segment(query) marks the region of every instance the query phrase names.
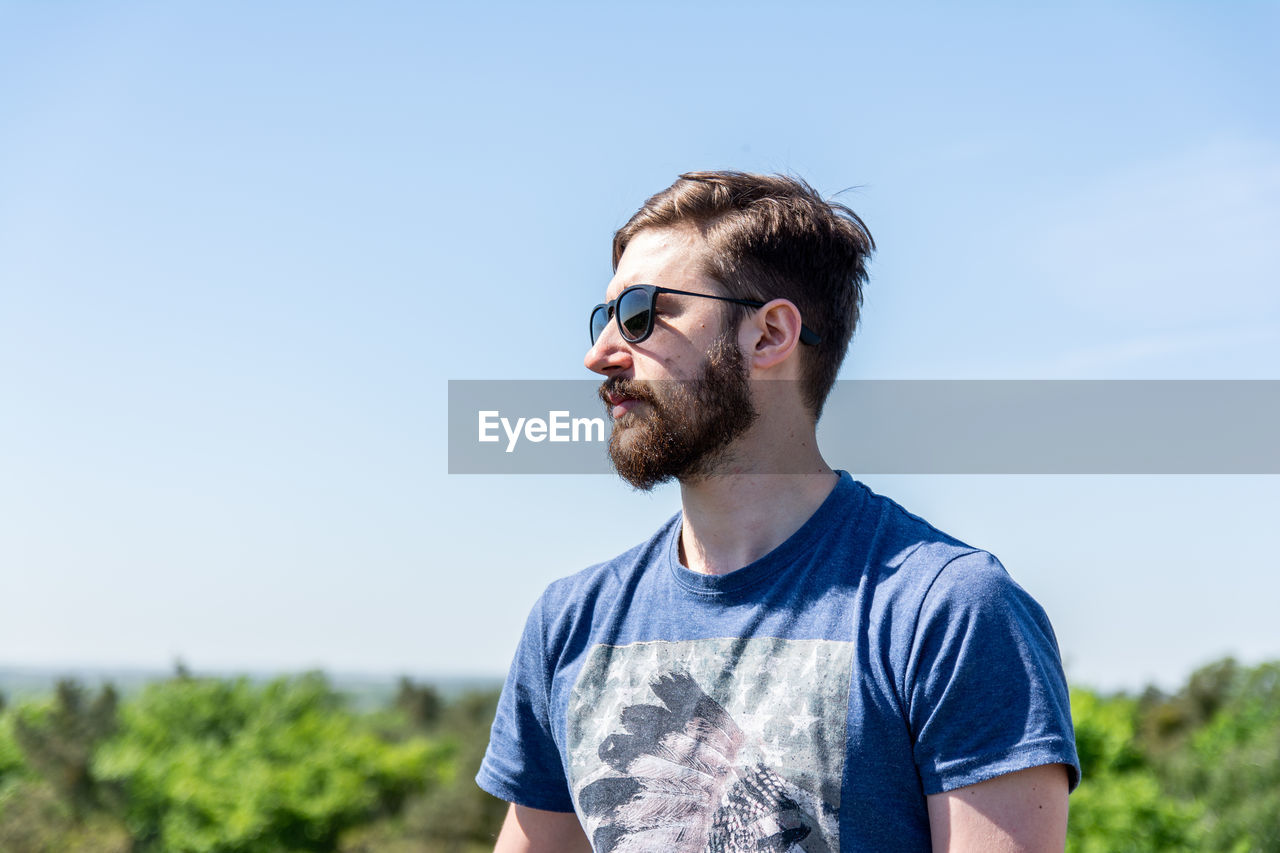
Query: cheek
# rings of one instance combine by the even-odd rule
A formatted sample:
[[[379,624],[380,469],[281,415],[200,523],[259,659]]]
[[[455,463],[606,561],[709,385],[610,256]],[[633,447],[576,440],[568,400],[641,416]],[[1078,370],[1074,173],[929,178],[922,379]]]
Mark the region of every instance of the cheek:
[[[696,356],[692,353],[677,353],[662,357],[660,362],[664,373],[671,379],[685,379],[694,376],[702,362],[702,358]]]

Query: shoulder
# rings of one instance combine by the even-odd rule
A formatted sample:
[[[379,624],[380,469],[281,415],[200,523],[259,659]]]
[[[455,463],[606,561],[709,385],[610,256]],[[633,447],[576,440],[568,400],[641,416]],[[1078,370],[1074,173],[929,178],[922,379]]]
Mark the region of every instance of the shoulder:
[[[1016,582],[997,558],[988,552],[975,550],[954,557],[938,569],[922,601],[918,622],[922,626],[942,623],[958,628],[969,628],[992,623],[1015,627],[1024,632],[1030,630],[1052,637],[1052,630],[1044,610],[1026,590]]]
[[[865,568],[885,590],[893,594],[899,605],[919,607],[926,596],[944,594],[953,589],[987,588],[1008,580],[1008,574],[994,555],[944,532],[891,499],[876,493],[856,481],[853,485],[864,493],[864,499],[860,502],[858,516],[850,528],[856,527],[856,538],[865,544]]]
[[[984,552],[941,530],[928,521],[887,497],[873,492],[865,486],[857,484],[867,492],[866,513],[875,526],[876,535],[885,545],[897,549],[900,562],[915,566],[932,565],[942,566],[958,557]]]
[[[871,614],[893,625],[890,634],[900,653],[915,656],[972,631],[998,630],[1052,637],[1052,631],[1042,608],[1012,577],[996,556],[946,533],[891,500],[869,491],[861,523],[868,541],[865,568],[875,603]]]
[[[980,607],[1017,601],[1031,601],[1026,592],[1015,581],[998,558],[990,552],[971,545],[947,533],[893,501],[869,491],[870,497],[868,504],[875,519],[876,536],[886,567],[901,572],[918,594],[922,607],[945,604]]]

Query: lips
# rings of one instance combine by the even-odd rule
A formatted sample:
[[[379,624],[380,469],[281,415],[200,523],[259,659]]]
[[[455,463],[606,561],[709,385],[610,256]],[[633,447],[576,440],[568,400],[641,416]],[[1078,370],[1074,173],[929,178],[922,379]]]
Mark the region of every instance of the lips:
[[[605,395],[607,403],[611,407],[610,412],[611,416],[615,420],[619,419],[642,401],[637,398],[616,392],[610,392]]]
[[[643,402],[647,401],[646,397],[636,393],[631,389],[624,388],[627,380],[608,381],[601,387],[599,393],[602,400],[610,409],[610,414],[613,419],[617,420]]]
[[[642,402],[634,398],[624,398],[621,402],[615,403],[611,409],[610,413],[614,420],[618,420]]]

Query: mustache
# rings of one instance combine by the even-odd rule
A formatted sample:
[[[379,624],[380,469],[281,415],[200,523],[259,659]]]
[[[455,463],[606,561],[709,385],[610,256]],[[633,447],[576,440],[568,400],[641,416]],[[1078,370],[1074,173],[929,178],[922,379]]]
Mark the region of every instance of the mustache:
[[[611,406],[610,397],[627,397],[656,405],[658,400],[646,383],[632,379],[620,377],[611,377],[601,384],[598,390],[598,394],[603,403],[607,406]]]

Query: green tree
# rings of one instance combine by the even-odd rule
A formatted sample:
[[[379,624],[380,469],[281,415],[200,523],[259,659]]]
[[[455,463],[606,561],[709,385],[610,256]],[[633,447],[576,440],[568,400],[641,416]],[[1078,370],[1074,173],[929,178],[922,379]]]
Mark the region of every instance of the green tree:
[[[1138,703],[1124,696],[1105,698],[1087,690],[1073,689],[1071,699],[1078,751],[1082,767],[1082,782],[1071,798],[1067,850],[1071,853],[1142,853],[1149,851],[1200,851],[1197,807],[1168,797],[1135,740]]]
[[[0,710],[0,789],[8,782],[20,775],[27,769],[14,731],[16,718],[15,712]]]
[[[182,678],[152,685],[122,710],[120,732],[101,748],[93,766],[101,778],[117,782],[125,794],[123,816],[141,851],[177,853],[277,853],[284,851],[333,851],[343,830],[398,808],[404,797],[447,772],[445,749],[420,736],[393,743],[381,738],[366,722],[347,711],[322,676],[313,675],[256,686],[245,680],[230,682]]]
[[[427,792],[408,798],[400,814],[355,830],[343,837],[342,853],[483,853],[491,850],[506,810],[506,804],[481,790],[474,781],[487,746],[490,727],[496,710],[498,691],[468,693],[440,705],[436,722],[428,731],[454,747],[454,771],[445,783]],[[413,725],[413,713],[402,717],[405,724]]]
[[[443,703],[437,690],[429,685],[418,685],[406,677],[402,677],[398,684],[395,706],[408,720],[411,725],[420,730],[429,731],[439,723],[443,707]]]
[[[1177,747],[1163,752],[1158,765],[1168,788],[1179,796],[1197,801],[1205,810],[1206,850],[1231,851],[1280,850],[1280,663],[1269,663],[1253,668],[1242,668],[1231,662],[1220,662],[1195,673],[1187,686],[1172,702],[1198,703],[1205,712],[1199,726],[1186,729]],[[1206,693],[1213,698],[1206,704],[1202,698]]]
[[[1193,672],[1184,686],[1176,693],[1170,696],[1153,687],[1149,687],[1138,700],[1139,724],[1137,735],[1142,751],[1157,761],[1186,749],[1192,734],[1211,720],[1218,711],[1228,702],[1230,693],[1242,670],[1234,659],[1228,658],[1210,664]]]
[[[98,804],[101,792],[90,766],[94,748],[116,728],[118,697],[111,685],[103,686],[95,696],[76,682],[65,680],[58,682],[52,702],[22,706],[14,721],[13,737],[23,754],[26,764],[52,787],[77,816],[82,816]]]
[[[30,701],[0,713],[0,849],[8,853],[128,853],[131,844],[123,825],[102,810],[103,788],[90,771],[92,752],[115,724],[115,692],[105,688],[93,699],[78,685],[64,681],[49,700]]]

